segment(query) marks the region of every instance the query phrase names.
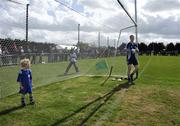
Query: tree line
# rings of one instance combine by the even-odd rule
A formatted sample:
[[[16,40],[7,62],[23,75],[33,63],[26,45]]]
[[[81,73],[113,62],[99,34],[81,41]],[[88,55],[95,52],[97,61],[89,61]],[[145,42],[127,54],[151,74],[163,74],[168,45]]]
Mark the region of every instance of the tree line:
[[[168,45],[164,45],[164,43],[162,42],[157,43],[159,42],[152,42],[147,45],[146,43],[142,42],[138,44],[139,50],[140,51],[140,55],[146,54],[147,55],[152,55],[150,54],[157,55],[176,55],[180,54],[180,43],[173,44],[172,42],[167,44]]]

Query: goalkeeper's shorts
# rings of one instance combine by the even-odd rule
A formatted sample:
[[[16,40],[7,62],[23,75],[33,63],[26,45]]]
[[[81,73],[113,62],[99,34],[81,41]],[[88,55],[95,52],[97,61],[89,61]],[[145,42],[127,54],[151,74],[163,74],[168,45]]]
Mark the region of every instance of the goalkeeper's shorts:
[[[130,57],[127,61],[128,66],[129,65],[133,64],[134,65],[138,65],[138,61],[136,57],[134,56]]]

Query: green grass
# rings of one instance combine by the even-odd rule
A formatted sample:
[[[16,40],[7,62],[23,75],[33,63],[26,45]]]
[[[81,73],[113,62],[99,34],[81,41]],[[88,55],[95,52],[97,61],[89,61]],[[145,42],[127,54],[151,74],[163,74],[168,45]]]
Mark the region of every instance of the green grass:
[[[64,73],[69,62],[47,63],[49,64],[32,64],[32,67],[31,67],[33,75],[33,84],[34,88],[46,85],[52,83],[56,82],[75,77],[81,75],[107,75],[108,71],[107,69],[103,70],[96,70],[95,64],[102,59],[85,59],[83,60],[79,60],[77,64],[80,70],[80,74],[76,74],[75,71],[74,67],[71,68],[68,76],[64,76]],[[20,67],[18,66],[13,66],[9,67],[0,67],[0,98],[6,97],[7,96],[18,92],[19,88],[18,84],[17,84],[16,80]],[[108,57],[107,62],[110,68],[111,65],[115,66],[114,73],[112,74],[121,74],[125,75],[126,71],[126,66],[125,62],[124,57],[119,57],[117,58],[109,58]]]
[[[50,71],[51,74],[47,75],[41,75],[45,80],[49,76],[50,82],[55,80],[57,82],[35,88],[33,92],[37,104],[34,106],[29,105],[24,108],[17,108],[20,104],[20,96],[16,94],[7,97],[0,100],[0,125],[5,126],[36,126],[40,125],[47,126],[53,125],[68,126],[75,126],[79,124],[83,121],[85,121],[84,125],[91,126],[156,126],[180,126],[180,77],[180,57],[152,57],[144,56],[139,58],[140,62],[140,78],[136,81],[136,85],[131,86],[128,90],[117,88],[112,92],[111,92],[113,88],[119,85],[123,85],[124,81],[120,82],[112,81],[110,78],[104,86],[100,85],[106,77],[99,77],[101,76],[90,77],[82,76],[58,82],[58,80],[63,80],[59,77],[55,77],[52,75],[59,75],[59,73],[56,66],[64,68],[58,64],[42,64],[45,65],[50,65],[55,71]],[[84,60],[80,66],[84,67],[82,73],[92,73],[97,72],[90,67],[95,61]],[[108,64],[117,64],[119,63],[112,58],[107,60]],[[38,70],[43,69],[42,65],[37,65],[33,72],[35,75],[39,75],[35,71],[39,66]],[[118,74],[118,69],[122,70],[116,66],[113,74]],[[84,106],[98,98],[100,99],[86,107]],[[43,84],[43,80],[36,80],[37,78],[34,80]],[[102,98],[108,92],[112,93],[106,97]],[[18,68],[12,68],[14,69],[7,68],[9,71]],[[83,105],[84,109],[78,111]],[[82,65],[84,61],[86,65]],[[119,58],[120,61],[123,58]]]

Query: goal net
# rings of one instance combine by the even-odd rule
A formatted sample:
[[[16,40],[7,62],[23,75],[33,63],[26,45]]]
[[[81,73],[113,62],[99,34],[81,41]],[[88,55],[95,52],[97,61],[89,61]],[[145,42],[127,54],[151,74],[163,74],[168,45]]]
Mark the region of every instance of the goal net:
[[[133,24],[122,8],[119,5],[116,0],[80,0],[76,1],[70,0],[39,0],[37,1],[33,0],[27,5],[26,1],[19,0],[15,2],[6,0],[0,0],[0,16],[1,14],[0,23],[0,97],[2,98],[17,92],[18,88],[16,80],[18,72],[21,68],[20,64],[20,60],[26,58],[31,60],[31,68],[33,75],[34,88],[55,82],[79,76],[106,76],[110,73],[110,68],[113,67],[111,76],[126,76],[127,71],[126,56],[126,49],[125,51],[126,44],[129,40],[129,35],[134,33]]]

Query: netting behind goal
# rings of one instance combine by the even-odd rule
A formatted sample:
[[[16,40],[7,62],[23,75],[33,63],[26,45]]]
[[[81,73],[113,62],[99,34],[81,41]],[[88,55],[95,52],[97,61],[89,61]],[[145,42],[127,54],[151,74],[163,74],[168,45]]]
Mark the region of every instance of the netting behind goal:
[[[110,68],[113,67],[112,76],[125,76],[127,72],[126,58],[125,43],[127,41],[129,33],[122,33],[119,37],[119,31],[124,28],[131,25],[131,22],[123,11],[118,5],[116,0],[106,0],[103,5],[100,4],[104,1],[99,0],[70,2],[66,1],[65,2],[48,0],[46,1],[40,0],[38,1],[30,1],[28,8],[28,22],[26,22],[27,16],[27,7],[25,3],[21,4],[5,1],[1,1],[0,5],[1,9],[0,14],[2,17],[0,21],[0,95],[1,98],[18,92],[19,87],[16,81],[17,76],[20,69],[20,60],[26,58],[30,59],[32,65],[31,68],[33,75],[33,82],[34,88],[55,82],[79,76],[106,76],[110,73]],[[75,60],[77,68],[73,67]],[[72,65],[68,71],[67,69],[68,65]],[[90,5],[97,3],[96,4],[95,8]],[[74,52],[77,56],[72,56]]]

